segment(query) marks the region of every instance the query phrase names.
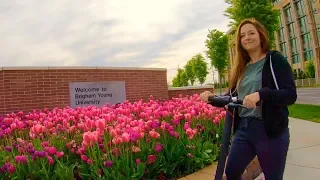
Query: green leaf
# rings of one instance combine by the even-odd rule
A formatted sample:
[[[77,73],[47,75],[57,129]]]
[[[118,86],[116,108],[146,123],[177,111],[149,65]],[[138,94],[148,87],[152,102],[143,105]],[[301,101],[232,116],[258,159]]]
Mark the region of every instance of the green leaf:
[[[74,169],[76,165],[75,164],[71,165],[68,166],[62,163],[58,160],[56,160],[57,164],[55,170],[54,169],[55,174],[58,178],[59,179],[72,179],[74,176]]]
[[[202,158],[205,159],[207,159],[211,157],[205,152],[202,153]]]
[[[145,163],[139,163],[137,166],[137,173],[135,173],[132,177],[132,178],[141,179],[143,176],[145,171],[146,165]]]

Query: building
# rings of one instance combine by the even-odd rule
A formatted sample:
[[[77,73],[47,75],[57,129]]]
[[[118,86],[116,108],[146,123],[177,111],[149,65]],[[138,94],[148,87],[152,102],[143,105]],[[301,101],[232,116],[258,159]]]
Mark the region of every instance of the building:
[[[279,28],[276,34],[276,50],[280,51],[286,58],[296,74],[299,74],[301,71],[306,72],[306,62],[309,60],[314,62],[316,72],[315,76],[317,84],[320,84],[320,45],[319,41],[320,37],[320,0],[277,0],[274,4],[274,8],[280,10],[280,17],[279,15],[280,24]],[[231,63],[234,59],[235,51],[235,43],[234,39],[235,30],[231,29],[227,32],[230,37],[229,56]]]

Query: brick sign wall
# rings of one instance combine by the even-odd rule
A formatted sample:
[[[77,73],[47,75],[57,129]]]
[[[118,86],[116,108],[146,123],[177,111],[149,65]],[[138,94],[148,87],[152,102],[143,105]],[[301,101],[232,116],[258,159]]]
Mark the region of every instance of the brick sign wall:
[[[150,94],[151,95],[158,99],[168,99],[167,75],[166,69],[140,69],[136,68],[128,69],[106,68],[95,68],[81,67],[77,68],[67,67],[63,68],[45,67],[47,68],[40,67],[38,68],[2,68],[0,72],[0,114],[22,111],[29,111],[42,109],[46,107],[51,108],[57,107],[61,108],[70,105],[69,82],[88,82],[111,81],[125,81],[126,99],[132,101],[143,99],[148,99]]]
[[[205,91],[208,91],[213,92],[213,86],[202,86],[198,87],[172,87],[168,88],[168,92],[169,98],[176,97],[178,97],[181,93],[183,96],[188,95],[190,96],[196,94],[200,94]]]

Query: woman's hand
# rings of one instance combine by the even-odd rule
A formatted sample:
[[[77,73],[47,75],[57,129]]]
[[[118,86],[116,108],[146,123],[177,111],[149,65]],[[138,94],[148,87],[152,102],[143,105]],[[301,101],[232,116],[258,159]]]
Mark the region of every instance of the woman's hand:
[[[200,96],[201,100],[207,102],[208,102],[208,100],[209,96],[213,96],[214,94],[209,91],[206,91],[200,94]]]
[[[245,107],[252,108],[256,108],[256,103],[260,100],[260,96],[258,92],[254,92],[256,93],[253,93],[249,95],[245,96],[244,101],[243,99],[243,104]]]

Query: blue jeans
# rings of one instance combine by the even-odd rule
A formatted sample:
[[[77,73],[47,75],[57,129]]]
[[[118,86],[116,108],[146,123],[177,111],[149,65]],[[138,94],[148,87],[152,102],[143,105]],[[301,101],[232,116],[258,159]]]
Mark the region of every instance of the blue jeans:
[[[282,180],[284,172],[285,167],[288,148],[289,148],[290,138],[289,127],[280,135],[276,138],[272,140],[268,139],[263,123],[262,119],[252,118],[241,118],[239,127],[236,132],[233,138],[231,147],[228,158],[225,172],[228,180],[241,180],[241,177],[245,169],[248,165],[254,158],[257,155],[261,168],[264,174],[266,180]]]

